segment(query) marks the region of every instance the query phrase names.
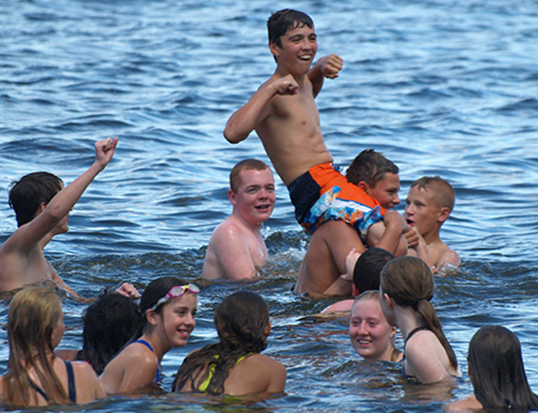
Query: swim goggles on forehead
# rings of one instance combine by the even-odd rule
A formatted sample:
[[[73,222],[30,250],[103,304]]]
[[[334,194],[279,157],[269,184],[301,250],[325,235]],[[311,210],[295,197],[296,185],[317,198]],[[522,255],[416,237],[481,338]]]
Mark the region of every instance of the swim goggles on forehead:
[[[187,291],[191,293],[196,295],[200,292],[200,288],[192,283],[187,285],[179,286],[175,286],[171,288],[165,296],[159,299],[155,305],[150,309],[154,312],[156,308],[172,299],[180,297]]]

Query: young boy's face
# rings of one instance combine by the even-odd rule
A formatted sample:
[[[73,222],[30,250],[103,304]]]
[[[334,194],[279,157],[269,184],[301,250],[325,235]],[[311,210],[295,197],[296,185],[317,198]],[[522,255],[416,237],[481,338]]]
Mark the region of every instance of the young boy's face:
[[[405,216],[408,224],[412,226],[423,236],[436,228],[441,213],[441,209],[437,203],[432,192],[425,189],[421,189],[416,186],[410,189],[406,199]]]
[[[377,183],[374,187],[371,187],[366,184],[365,192],[380,203],[383,208],[390,210],[400,203],[400,200],[398,194],[400,186],[399,174],[386,172],[382,180]]]
[[[270,44],[271,51],[275,56],[279,65],[285,66],[291,69],[298,69],[307,72],[310,68],[317,52],[317,37],[314,29],[306,25],[297,27],[293,26],[281,37],[282,48],[274,43]]]
[[[236,194],[230,189],[229,194],[230,200],[243,218],[253,224],[261,224],[269,218],[273,210],[276,199],[274,180],[271,170],[269,168],[262,170],[247,169],[240,172],[240,180]]]

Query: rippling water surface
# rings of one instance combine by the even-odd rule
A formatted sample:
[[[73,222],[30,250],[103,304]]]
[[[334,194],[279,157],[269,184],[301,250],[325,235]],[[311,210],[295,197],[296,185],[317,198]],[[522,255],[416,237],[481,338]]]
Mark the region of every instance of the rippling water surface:
[[[268,50],[265,23],[271,12],[289,6],[306,12],[314,18],[319,39],[318,57],[335,51],[346,60],[340,78],[327,82],[317,100],[325,139],[338,164],[345,166],[365,147],[381,151],[400,166],[403,199],[411,182],[420,176],[438,174],[450,181],[457,191],[456,209],[442,231],[442,238],[460,254],[464,263],[458,276],[438,280],[434,303],[465,374],[460,385],[450,391],[453,398],[463,397],[472,391],[465,371],[468,340],[482,324],[497,323],[512,329],[520,337],[530,383],[538,391],[537,305],[538,159],[538,2],[534,0],[372,1],[186,1],[6,0],[0,3],[0,188],[0,243],[16,229],[14,215],[7,205],[8,183],[31,171],[48,170],[71,182],[93,162],[93,141],[108,136],[121,137],[114,160],[89,187],[72,213],[69,234],[58,236],[45,250],[63,278],[84,296],[92,297],[104,288],[129,280],[142,289],[155,277],[177,274],[197,281],[212,229],[232,211],[226,196],[229,169],[242,158],[255,157],[269,161],[256,136],[234,147],[221,136],[227,118],[274,72],[274,62]],[[88,411],[303,411],[436,411],[443,405],[402,382],[397,366],[361,363],[348,342],[346,320],[315,322],[300,317],[320,310],[332,300],[313,302],[289,292],[309,241],[296,224],[285,187],[277,181],[278,205],[264,230],[272,259],[259,278],[251,282],[207,284],[200,296],[198,325],[188,346],[171,351],[164,359],[164,389],[169,389],[178,366],[189,351],[216,340],[211,313],[223,297],[241,287],[260,293],[270,304],[274,327],[266,353],[280,360],[288,369],[287,396],[250,405],[221,399],[172,397],[113,398],[88,407]],[[83,304],[65,300],[67,331],[61,346],[79,347]],[[5,372],[8,355],[6,332],[1,330],[0,373]],[[8,306],[0,304],[0,322],[4,325]]]

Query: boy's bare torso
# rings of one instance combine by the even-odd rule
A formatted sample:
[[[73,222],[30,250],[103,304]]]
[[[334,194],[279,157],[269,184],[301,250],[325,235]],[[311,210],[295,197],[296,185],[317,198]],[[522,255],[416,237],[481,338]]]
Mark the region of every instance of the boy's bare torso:
[[[275,95],[266,107],[262,117],[263,121],[256,127],[256,131],[261,140],[268,155],[285,185],[289,186],[294,180],[306,172],[312,167],[323,163],[332,162],[333,159],[326,146],[321,131],[318,109],[314,100],[312,84],[306,75],[298,89],[298,93],[294,95]],[[276,72],[261,88],[277,80],[280,76]]]

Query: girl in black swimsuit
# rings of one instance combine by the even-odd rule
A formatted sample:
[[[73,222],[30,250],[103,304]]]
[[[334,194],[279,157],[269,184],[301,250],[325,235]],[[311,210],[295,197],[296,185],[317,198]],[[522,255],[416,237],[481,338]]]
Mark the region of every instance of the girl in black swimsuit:
[[[54,349],[59,343],[65,330],[61,301],[55,290],[43,287],[25,288],[15,296],[9,306],[7,327],[10,352],[7,372],[0,380],[0,395],[9,403],[20,406],[41,406],[51,404],[74,404],[88,403],[105,396],[97,376],[89,364],[82,362],[69,363],[54,356]],[[80,393],[78,396],[75,379],[78,375]]]
[[[451,376],[460,376],[457,360],[454,352],[442,330],[441,324],[431,303],[434,288],[433,275],[427,265],[419,258],[405,256],[392,260],[383,268],[380,279],[381,291],[381,306],[388,322],[399,327],[404,338],[404,374],[415,382],[424,384],[437,382]]]

